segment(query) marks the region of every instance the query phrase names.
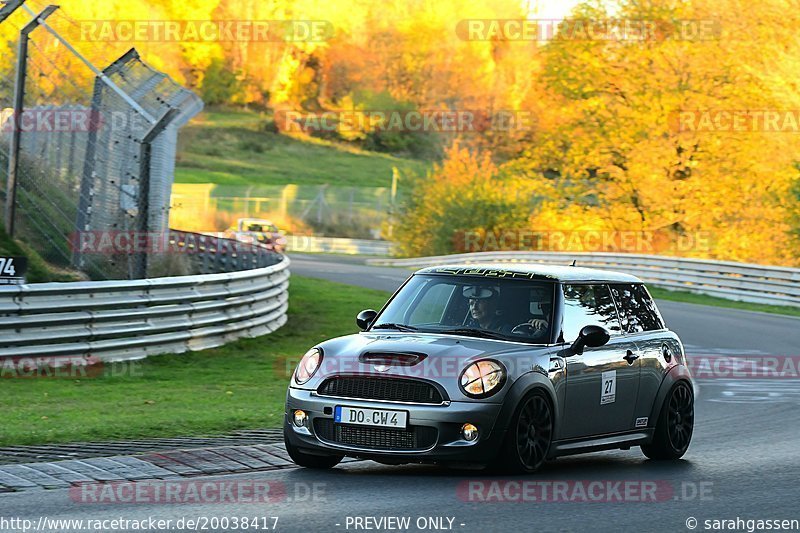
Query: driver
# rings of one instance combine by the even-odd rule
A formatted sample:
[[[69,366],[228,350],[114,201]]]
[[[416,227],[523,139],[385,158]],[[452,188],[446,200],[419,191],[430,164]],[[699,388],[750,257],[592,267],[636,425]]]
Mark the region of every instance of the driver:
[[[468,286],[463,289],[463,296],[468,299],[469,307],[469,319],[466,325],[469,327],[478,327],[482,329],[503,333],[507,333],[510,328],[498,311],[500,290],[498,286]]]

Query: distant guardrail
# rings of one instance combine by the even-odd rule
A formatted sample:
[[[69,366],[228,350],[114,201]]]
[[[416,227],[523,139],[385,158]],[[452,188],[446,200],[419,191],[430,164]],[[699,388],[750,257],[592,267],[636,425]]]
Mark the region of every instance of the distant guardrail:
[[[574,258],[579,266],[619,271],[629,273],[652,285],[674,290],[682,290],[746,302],[794,306],[800,307],[800,269],[723,261],[623,253],[565,252],[535,252],[510,251],[506,252],[482,252],[404,259],[368,259],[369,264],[377,265],[407,267],[421,267],[441,264],[511,262],[527,262],[547,264],[569,265]]]
[[[199,234],[171,231],[169,237],[177,252],[189,255],[196,271],[214,273],[136,280],[30,284],[0,287],[0,357],[49,357],[58,356],[93,357],[107,361],[129,360],[162,353],[177,353],[214,347],[242,337],[253,337],[274,331],[285,323],[288,306],[289,258],[259,247],[243,248],[240,243]]]
[[[392,254],[393,244],[389,241],[327,237],[323,237],[299,235],[287,235],[287,251],[292,252],[325,253],[333,253],[359,255],[373,255],[388,256]]]

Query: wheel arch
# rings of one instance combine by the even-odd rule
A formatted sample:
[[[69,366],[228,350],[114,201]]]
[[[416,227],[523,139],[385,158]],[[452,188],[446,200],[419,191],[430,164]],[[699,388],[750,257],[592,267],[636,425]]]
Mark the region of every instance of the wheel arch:
[[[651,424],[655,424],[660,416],[662,408],[670,391],[671,391],[675,384],[682,381],[687,383],[692,390],[692,394],[696,397],[696,388],[688,368],[682,365],[674,365],[667,373],[662,381],[650,411],[650,418]]]
[[[510,423],[518,407],[524,398],[536,390],[541,390],[549,402],[553,413],[553,434],[556,435],[560,424],[559,411],[556,399],[557,395],[554,387],[549,378],[537,372],[529,372],[516,380],[506,395],[504,399],[502,407],[495,424],[495,430],[504,434],[508,429]]]

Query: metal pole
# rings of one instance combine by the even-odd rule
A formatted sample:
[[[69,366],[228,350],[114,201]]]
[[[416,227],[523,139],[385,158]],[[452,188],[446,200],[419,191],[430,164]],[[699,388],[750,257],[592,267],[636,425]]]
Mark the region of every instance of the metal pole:
[[[247,188],[245,198],[245,218],[249,218],[250,216],[249,204],[250,200],[250,194],[253,186],[252,185]]]
[[[322,185],[318,196],[317,213],[317,223],[321,225],[324,205],[324,195],[325,189],[327,185]]]
[[[20,7],[21,7],[25,0],[4,0],[0,2],[3,5],[0,8],[0,23],[1,23]]]
[[[142,139],[140,153],[140,161],[139,184],[137,201],[138,205],[137,213],[138,217],[137,229],[140,236],[145,236],[149,229],[150,174],[152,147],[152,143],[159,134],[172,122],[179,111],[173,108],[169,110],[150,128]],[[140,279],[147,278],[148,262],[148,254],[146,250],[137,252],[134,268],[134,276]]]
[[[390,240],[393,236],[394,222],[396,207],[397,185],[398,187],[399,172],[396,166],[392,166],[392,179],[390,197],[389,220],[387,236]]]
[[[10,149],[6,194],[5,227],[10,238],[14,236],[16,193],[21,135],[22,117],[24,102],[29,34],[40,25],[40,23],[56,10],[58,6],[49,5],[42,10],[43,11],[20,30],[20,39],[17,58],[13,114],[12,118],[14,127],[12,133]]]

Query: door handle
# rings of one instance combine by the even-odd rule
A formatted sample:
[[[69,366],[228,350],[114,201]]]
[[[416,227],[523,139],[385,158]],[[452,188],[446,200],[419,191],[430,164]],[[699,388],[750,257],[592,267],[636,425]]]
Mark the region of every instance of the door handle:
[[[629,363],[627,364],[632,365],[639,357],[638,355],[634,354],[631,350],[627,350],[626,354],[623,358]]]

